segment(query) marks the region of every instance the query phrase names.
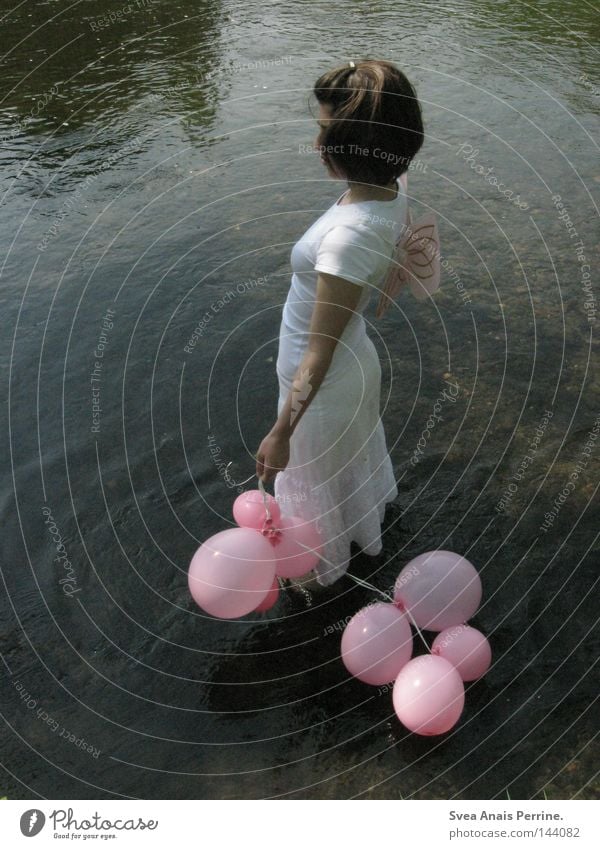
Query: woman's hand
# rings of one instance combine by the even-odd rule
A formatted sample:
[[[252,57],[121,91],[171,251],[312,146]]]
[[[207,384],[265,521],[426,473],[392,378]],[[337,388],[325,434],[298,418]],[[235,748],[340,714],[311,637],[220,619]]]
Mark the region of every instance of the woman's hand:
[[[261,441],[256,457],[256,471],[257,477],[262,478],[263,483],[269,483],[276,475],[278,471],[282,471],[288,465],[290,453],[289,442],[289,437],[271,432]]]

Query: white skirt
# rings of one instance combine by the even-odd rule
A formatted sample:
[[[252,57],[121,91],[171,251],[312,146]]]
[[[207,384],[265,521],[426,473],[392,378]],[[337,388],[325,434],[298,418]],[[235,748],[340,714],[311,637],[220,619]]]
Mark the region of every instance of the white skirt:
[[[366,332],[361,334],[352,349],[338,342],[331,365],[324,380],[291,436],[289,464],[274,478],[274,494],[283,515],[292,515],[314,520],[323,544],[321,558],[314,570],[321,585],[330,585],[340,578],[349,567],[351,541],[355,541],[366,554],[374,556],[382,550],[381,529],[386,503],[395,499],[398,492],[379,411],[381,384],[381,369],[377,352]],[[282,335],[277,366],[279,389],[278,415],[287,399],[297,364],[297,356],[286,357],[286,351],[294,352],[293,345],[287,346]]]

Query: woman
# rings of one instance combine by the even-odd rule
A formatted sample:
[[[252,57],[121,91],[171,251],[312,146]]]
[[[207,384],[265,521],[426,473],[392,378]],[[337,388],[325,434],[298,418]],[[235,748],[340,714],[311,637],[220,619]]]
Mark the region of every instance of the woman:
[[[388,269],[395,244],[405,224],[407,203],[402,177],[424,141],[421,111],[414,89],[404,74],[389,62],[368,60],[335,68],[319,77],[313,89],[319,105],[317,146],[330,177],[347,180],[348,190],[304,233],[291,252],[292,280],[281,320],[277,369],[280,391],[277,421],[262,441],[257,452],[256,474],[265,484],[274,478],[275,497],[283,513],[314,520],[323,540],[322,556],[315,569],[317,582],[324,587],[337,581],[348,569],[352,539],[370,556],[381,552],[381,529],[386,503],[397,497],[398,492],[379,414],[381,371],[377,351],[367,334],[363,313],[374,288],[376,295]]]

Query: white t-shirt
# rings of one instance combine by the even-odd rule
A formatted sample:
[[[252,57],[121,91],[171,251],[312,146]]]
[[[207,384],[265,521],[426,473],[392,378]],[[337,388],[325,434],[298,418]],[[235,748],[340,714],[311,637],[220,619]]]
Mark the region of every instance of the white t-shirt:
[[[318,271],[338,276],[364,287],[360,299],[341,337],[351,349],[367,331],[362,314],[373,292],[377,297],[389,266],[395,243],[400,236],[406,220],[407,200],[403,182],[399,178],[397,197],[392,201],[366,201],[339,206],[339,202],[343,195],[322,215],[316,220],[294,245],[291,253],[292,279],[282,315],[277,369],[291,380],[308,344],[309,330],[315,301]]]

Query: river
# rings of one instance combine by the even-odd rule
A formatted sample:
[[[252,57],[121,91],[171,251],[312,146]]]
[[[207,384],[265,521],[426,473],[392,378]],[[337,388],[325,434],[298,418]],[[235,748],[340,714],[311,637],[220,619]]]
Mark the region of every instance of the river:
[[[568,2],[338,2],[132,2],[3,4],[1,203],[3,432],[1,657],[2,795],[11,798],[349,799],[597,798],[597,634],[599,417],[598,366],[599,19],[591,5]],[[382,418],[401,493],[386,515],[383,554],[353,561],[355,573],[384,589],[413,556],[438,547],[462,553],[478,568],[484,599],[472,622],[490,639],[494,663],[483,679],[468,685],[464,712],[455,728],[440,738],[411,735],[395,717],[390,694],[349,678],[339,657],[339,624],[374,597],[345,578],[340,592],[312,599],[290,590],[269,613],[221,622],[202,613],[189,597],[186,572],[193,553],[205,539],[233,524],[231,508],[238,491],[255,487],[253,454],[277,415],[277,331],[290,279],[289,254],[294,241],[343,191],[306,149],[315,139],[310,89],[325,68],[366,57],[391,59],[413,80],[423,106],[427,139],[408,177],[416,212],[436,211],[444,260],[442,289],[425,305],[404,295],[380,323],[371,304],[364,315],[383,364]],[[446,397],[440,420],[428,425],[437,398]],[[225,479],[213,448],[230,467]]]

